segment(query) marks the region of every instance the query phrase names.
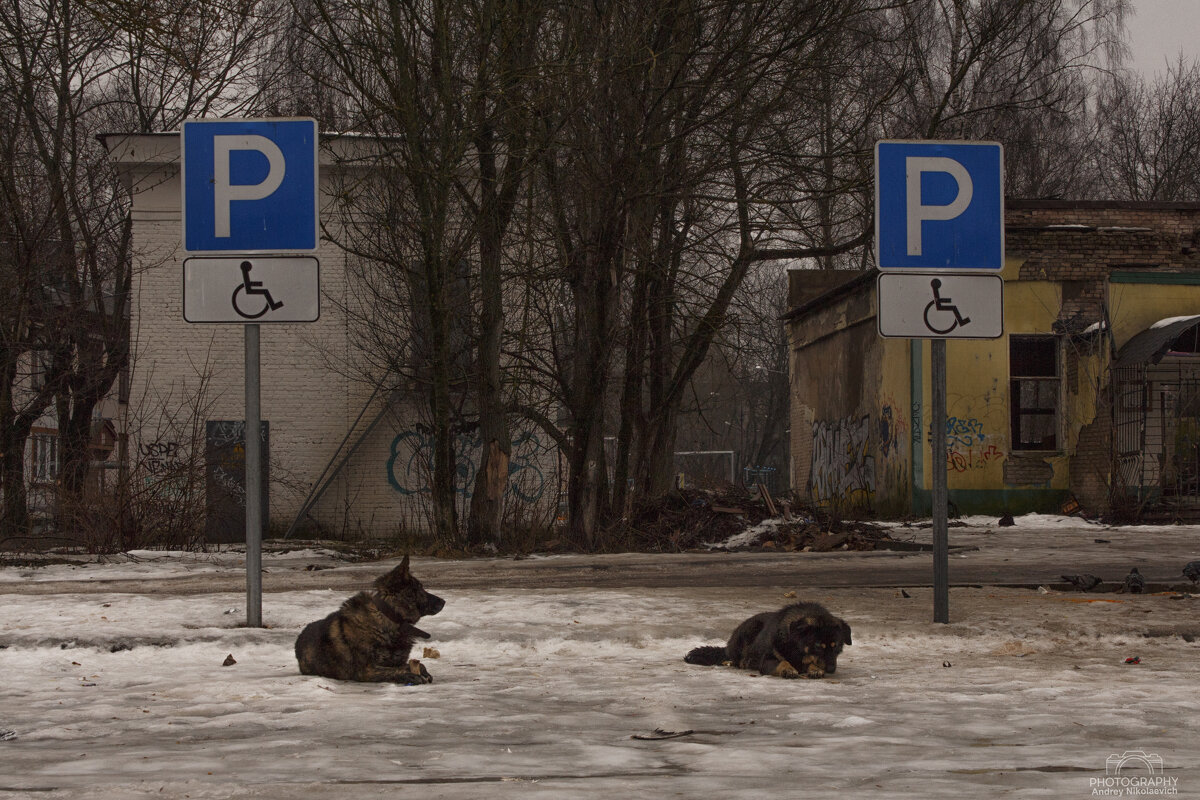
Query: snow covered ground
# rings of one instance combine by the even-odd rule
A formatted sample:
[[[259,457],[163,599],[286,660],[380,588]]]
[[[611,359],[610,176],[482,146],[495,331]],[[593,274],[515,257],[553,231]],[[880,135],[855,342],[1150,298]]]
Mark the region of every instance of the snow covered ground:
[[[1095,797],[1097,790],[1130,788],[1144,796],[1200,797],[1200,600],[1180,595],[1089,595],[996,588],[956,588],[951,595],[952,625],[934,625],[929,589],[840,588],[836,589],[703,587],[624,589],[439,588],[434,576],[459,564],[415,559],[414,572],[447,601],[444,612],[423,622],[441,656],[424,660],[436,683],[422,688],[352,684],[298,675],[291,645],[303,625],[332,611],[349,593],[340,589],[271,592],[264,599],[265,629],[246,629],[241,591],[192,594],[105,593],[83,583],[102,575],[145,579],[240,572],[237,552],[201,555],[143,553],[107,564],[0,570],[0,798],[334,798],[819,797]],[[695,644],[720,642],[747,615],[790,603],[789,591],[825,604],[852,624],[854,640],[831,679],[787,681],[683,664],[682,655]],[[308,551],[265,558],[275,579],[314,563],[335,564],[331,553]],[[1117,783],[1106,783],[1110,757],[1138,751],[1163,768],[1152,777],[1143,762],[1131,758]],[[74,580],[80,590],[31,595],[18,587],[45,580]],[[358,565],[364,583],[396,562]],[[957,531],[995,548],[1003,534]],[[672,739],[632,739],[658,730],[692,733]]]

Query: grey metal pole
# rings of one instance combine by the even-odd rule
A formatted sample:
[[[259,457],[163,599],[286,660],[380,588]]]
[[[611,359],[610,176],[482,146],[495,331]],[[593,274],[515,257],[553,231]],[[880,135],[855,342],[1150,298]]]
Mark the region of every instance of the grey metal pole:
[[[944,339],[931,339],[932,427],[932,466],[933,488],[932,497],[934,580],[934,623],[949,623],[948,526],[948,502],[946,428],[946,344]]]
[[[260,390],[260,347],[259,324],[245,324],[245,428],[244,433],[245,449],[246,531],[247,627],[262,627],[262,460]]]

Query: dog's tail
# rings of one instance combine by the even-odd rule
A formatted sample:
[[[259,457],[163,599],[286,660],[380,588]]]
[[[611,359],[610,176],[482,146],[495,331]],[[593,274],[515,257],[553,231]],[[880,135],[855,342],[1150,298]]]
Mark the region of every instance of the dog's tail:
[[[728,659],[728,655],[724,646],[701,646],[695,648],[688,652],[684,659],[687,663],[704,666],[713,666],[721,664]]]

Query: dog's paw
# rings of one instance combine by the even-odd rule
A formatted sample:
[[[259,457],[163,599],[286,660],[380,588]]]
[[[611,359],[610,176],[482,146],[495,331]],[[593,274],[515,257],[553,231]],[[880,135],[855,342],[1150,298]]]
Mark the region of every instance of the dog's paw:
[[[774,676],[787,679],[795,679],[801,677],[801,673],[796,670],[790,663],[782,659],[772,673]]]
[[[825,674],[824,666],[820,658],[816,656],[806,656],[803,660],[802,664],[804,668],[804,677],[811,679],[816,679],[823,678]]]
[[[433,680],[427,675],[422,675],[415,673],[406,673],[398,676],[393,682],[403,686],[415,686],[429,684]]]
[[[409,672],[413,674],[416,679],[412,685],[421,684],[431,684],[433,681],[432,677],[423,664],[418,659],[411,659],[408,663]]]

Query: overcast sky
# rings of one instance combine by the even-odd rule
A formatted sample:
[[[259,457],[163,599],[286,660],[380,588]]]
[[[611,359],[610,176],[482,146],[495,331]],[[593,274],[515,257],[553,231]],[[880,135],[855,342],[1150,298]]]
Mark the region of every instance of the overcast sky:
[[[1132,60],[1130,65],[1141,71],[1148,77],[1156,71],[1162,71],[1167,60],[1173,61],[1181,51],[1186,58],[1194,59],[1200,56],[1200,0],[1133,0],[1135,14],[1127,21]]]

